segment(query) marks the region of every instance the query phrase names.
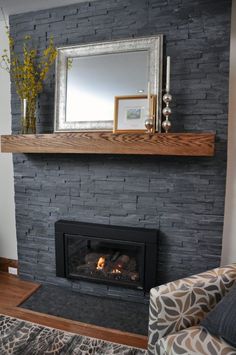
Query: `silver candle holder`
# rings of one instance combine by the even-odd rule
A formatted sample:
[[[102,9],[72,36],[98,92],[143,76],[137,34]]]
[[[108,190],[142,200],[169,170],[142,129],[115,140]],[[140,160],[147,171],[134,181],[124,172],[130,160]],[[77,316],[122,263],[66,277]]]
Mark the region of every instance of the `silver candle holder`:
[[[172,97],[170,93],[170,58],[171,57],[167,56],[166,75],[166,92],[163,97],[163,100],[166,106],[163,108],[162,112],[165,119],[162,123],[162,128],[164,129],[165,133],[169,133],[168,132],[171,128],[171,123],[169,120],[169,116],[171,115],[172,111],[170,107],[170,104],[172,100]]]
[[[151,134],[155,133],[153,131],[154,125],[154,121],[153,117],[149,116],[148,117],[145,121],[145,126],[147,130],[147,133]]]
[[[164,129],[165,133],[169,133],[168,132],[171,128],[171,122],[169,120],[169,116],[171,115],[172,111],[170,107],[170,103],[172,100],[172,95],[168,92],[164,94],[163,98],[164,104],[165,102],[166,107],[163,108],[162,112],[165,118],[165,119],[162,123],[162,128]]]
[[[153,134],[155,131],[155,120],[154,103],[154,97],[150,92],[150,83],[148,83],[148,110],[147,117],[145,121],[145,125],[148,134]]]

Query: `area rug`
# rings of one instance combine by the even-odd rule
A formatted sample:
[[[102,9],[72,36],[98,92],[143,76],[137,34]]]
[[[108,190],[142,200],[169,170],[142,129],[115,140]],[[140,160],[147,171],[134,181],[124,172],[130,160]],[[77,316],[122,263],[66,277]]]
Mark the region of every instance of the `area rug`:
[[[42,326],[29,322],[3,315],[0,315],[0,354],[3,355],[52,355],[129,355],[146,355],[146,351],[142,349],[133,348],[119,344],[109,342],[97,339],[74,334],[51,328]]]

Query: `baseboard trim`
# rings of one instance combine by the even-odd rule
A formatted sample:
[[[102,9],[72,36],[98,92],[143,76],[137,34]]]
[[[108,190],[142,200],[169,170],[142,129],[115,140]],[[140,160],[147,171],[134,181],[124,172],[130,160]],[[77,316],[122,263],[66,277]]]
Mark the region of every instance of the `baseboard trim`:
[[[8,268],[11,267],[18,269],[18,260],[10,259],[2,257],[0,257],[0,271],[4,272],[8,272]]]

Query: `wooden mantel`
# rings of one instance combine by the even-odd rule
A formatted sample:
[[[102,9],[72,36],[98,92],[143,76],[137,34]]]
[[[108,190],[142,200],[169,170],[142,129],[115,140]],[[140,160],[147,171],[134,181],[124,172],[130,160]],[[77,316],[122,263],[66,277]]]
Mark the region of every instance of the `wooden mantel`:
[[[156,133],[155,135],[131,133],[114,134],[110,132],[67,132],[65,133],[42,134],[30,135],[1,135],[1,151],[15,153],[67,153],[90,154],[124,154],[147,155],[192,156],[214,156],[215,133]]]

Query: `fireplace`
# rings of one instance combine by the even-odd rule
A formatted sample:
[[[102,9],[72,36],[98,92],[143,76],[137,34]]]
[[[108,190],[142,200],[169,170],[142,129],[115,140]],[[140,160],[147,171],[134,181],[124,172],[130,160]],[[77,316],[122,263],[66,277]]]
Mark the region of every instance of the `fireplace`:
[[[158,231],[151,229],[124,227],[61,220],[55,223],[56,263],[56,275],[59,277],[116,285],[149,291],[151,287],[157,285],[157,263]]]

